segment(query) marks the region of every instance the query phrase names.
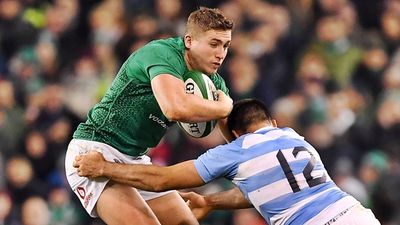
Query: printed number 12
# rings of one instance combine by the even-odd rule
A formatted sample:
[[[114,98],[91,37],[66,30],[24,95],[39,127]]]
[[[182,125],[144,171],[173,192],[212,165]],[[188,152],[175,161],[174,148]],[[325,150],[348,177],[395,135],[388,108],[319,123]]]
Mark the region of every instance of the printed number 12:
[[[309,153],[311,157],[310,160],[305,167],[303,171],[303,174],[306,179],[308,185],[311,187],[321,184],[326,182],[326,174],[325,174],[321,177],[316,178],[312,177],[311,173],[313,170],[315,166],[316,162],[316,160],[312,153],[306,148],[302,146],[298,146],[300,147],[295,147],[292,152],[292,153],[296,158],[300,151],[305,151]],[[276,156],[283,170],[288,181],[293,192],[298,192],[301,190],[295,177],[284,155],[281,150],[279,150]]]

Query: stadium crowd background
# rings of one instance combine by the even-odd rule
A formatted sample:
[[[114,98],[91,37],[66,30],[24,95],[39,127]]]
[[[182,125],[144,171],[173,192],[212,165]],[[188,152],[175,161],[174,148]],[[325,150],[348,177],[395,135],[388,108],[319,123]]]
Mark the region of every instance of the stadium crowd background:
[[[180,0],[52,0],[0,0],[0,225],[88,225],[103,224],[100,220],[88,217],[66,183],[63,162],[67,145],[78,123],[85,120],[86,113],[105,91],[122,63],[130,53],[152,39],[183,34],[186,17],[199,3],[208,7],[218,7],[236,22],[231,49],[220,73],[226,80],[234,100],[250,97],[260,98],[269,106],[280,126],[290,126],[306,137],[318,150],[330,174],[340,187],[353,195],[365,205],[371,208],[384,225],[400,224],[400,91],[400,0],[206,0],[200,1]],[[154,164],[165,165],[196,157],[208,148],[224,142],[216,131],[204,139],[187,138],[175,125],[152,153]],[[201,224],[208,225],[258,225],[265,224],[253,209],[215,212]],[[195,190],[204,193],[230,188],[229,182],[221,180]]]

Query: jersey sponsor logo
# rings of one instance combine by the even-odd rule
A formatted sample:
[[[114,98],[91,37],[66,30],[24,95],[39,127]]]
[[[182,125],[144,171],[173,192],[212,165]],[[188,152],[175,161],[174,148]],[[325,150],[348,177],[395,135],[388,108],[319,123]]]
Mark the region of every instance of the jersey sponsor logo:
[[[84,206],[86,209],[93,195],[93,193],[89,193],[89,195],[85,198],[84,202]]]
[[[352,207],[348,208],[341,212],[333,218],[323,225],[330,225],[337,221],[339,217],[340,217],[347,213]]]
[[[78,187],[77,187],[76,191],[81,199],[84,201],[83,204],[86,209],[88,205],[93,196],[93,193],[90,192],[86,197],[86,191],[84,187],[80,186]]]
[[[168,127],[163,120],[162,120],[156,116],[155,116],[152,114],[150,114],[149,117],[149,119],[154,121],[155,122],[156,122],[165,129],[169,128]]]
[[[84,188],[84,187],[79,186],[76,190],[80,198],[85,199],[86,192]]]

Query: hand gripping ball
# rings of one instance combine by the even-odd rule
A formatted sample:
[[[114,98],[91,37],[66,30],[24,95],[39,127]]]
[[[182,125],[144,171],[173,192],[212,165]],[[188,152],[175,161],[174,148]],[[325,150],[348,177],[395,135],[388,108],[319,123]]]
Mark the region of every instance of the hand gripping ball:
[[[216,89],[211,79],[206,75],[200,72],[196,71],[188,71],[184,76],[184,81],[185,89],[186,93],[190,94],[194,94],[209,100],[216,100],[215,93]],[[193,137],[198,138],[204,137],[208,135],[212,132],[216,125],[216,121],[215,120],[211,121],[199,122],[194,123],[190,123],[178,122],[179,127],[189,135]]]

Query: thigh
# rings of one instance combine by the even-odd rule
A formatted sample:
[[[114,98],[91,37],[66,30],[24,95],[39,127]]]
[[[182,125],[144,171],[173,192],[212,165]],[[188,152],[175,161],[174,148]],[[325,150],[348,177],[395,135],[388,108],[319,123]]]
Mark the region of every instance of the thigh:
[[[158,219],[162,225],[197,225],[199,224],[189,208],[183,200],[176,191],[170,193],[157,198],[146,201],[156,215]]]
[[[113,182],[109,182],[100,196],[97,202],[96,207],[97,213],[102,220],[109,225],[125,225],[129,224],[142,225],[160,225],[160,224],[157,218],[150,208],[140,195],[136,189],[126,185],[118,184]]]

